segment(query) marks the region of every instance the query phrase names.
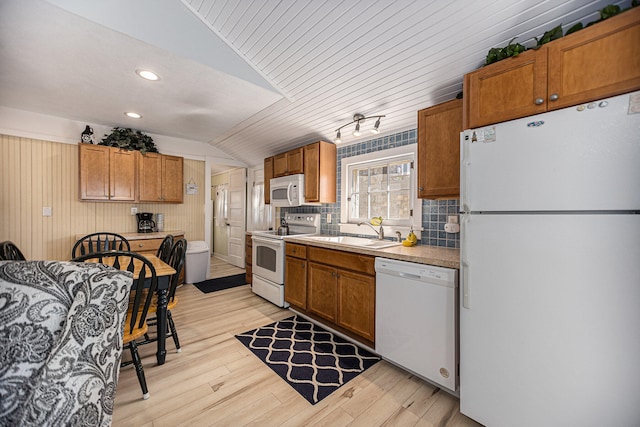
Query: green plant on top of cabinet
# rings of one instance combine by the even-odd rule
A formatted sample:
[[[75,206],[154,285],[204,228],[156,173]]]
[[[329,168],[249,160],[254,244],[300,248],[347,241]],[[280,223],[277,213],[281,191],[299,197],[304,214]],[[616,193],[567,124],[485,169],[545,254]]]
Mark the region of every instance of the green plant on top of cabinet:
[[[460,180],[459,176],[460,164],[460,133],[463,129],[462,124],[462,99],[455,99],[432,107],[418,111],[418,194],[418,198],[429,199],[458,198],[460,190]]]
[[[152,153],[148,153],[139,157],[139,202],[183,203],[183,157],[178,157]]]
[[[92,201],[136,201],[136,169],[138,152],[104,146],[79,143],[79,196],[81,200]]]
[[[584,29],[548,43],[537,50],[529,50],[514,58],[509,58],[466,74],[464,78],[464,128],[474,128],[597,100],[640,89],[640,8],[634,8]]]

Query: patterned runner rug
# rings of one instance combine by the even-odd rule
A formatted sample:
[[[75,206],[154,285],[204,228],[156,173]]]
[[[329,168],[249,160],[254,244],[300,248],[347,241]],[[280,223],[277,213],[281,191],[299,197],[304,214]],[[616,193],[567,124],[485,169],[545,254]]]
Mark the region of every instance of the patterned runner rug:
[[[237,335],[236,338],[240,341],[268,366],[312,404],[315,404],[352,379],[379,361],[379,357],[341,338],[298,316],[294,316],[266,326]]]

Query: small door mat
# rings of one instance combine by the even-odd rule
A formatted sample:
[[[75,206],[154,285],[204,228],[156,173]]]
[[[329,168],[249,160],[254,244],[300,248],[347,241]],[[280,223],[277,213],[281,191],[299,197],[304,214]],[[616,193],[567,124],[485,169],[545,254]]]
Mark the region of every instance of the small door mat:
[[[243,274],[239,274],[215,279],[210,279],[200,282],[194,284],[198,289],[204,293],[208,293],[231,288],[247,284],[246,283],[246,276],[243,272]]]
[[[345,340],[298,316],[294,316],[235,336],[242,343],[308,401],[312,404],[316,404],[337,389],[379,361],[379,357]]]

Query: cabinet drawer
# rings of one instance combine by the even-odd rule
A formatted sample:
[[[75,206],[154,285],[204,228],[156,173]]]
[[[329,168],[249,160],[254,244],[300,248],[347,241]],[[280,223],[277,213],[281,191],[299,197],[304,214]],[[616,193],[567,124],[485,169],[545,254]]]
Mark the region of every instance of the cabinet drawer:
[[[329,265],[359,272],[371,275],[375,275],[375,257],[371,256],[340,251],[315,247],[309,247],[309,260]]]
[[[163,239],[143,239],[139,240],[131,240],[129,241],[131,248],[132,252],[156,252],[162,243]]]
[[[304,245],[297,244],[293,243],[286,243],[285,250],[286,255],[289,256],[295,257],[297,258],[306,259],[307,255],[307,247]]]

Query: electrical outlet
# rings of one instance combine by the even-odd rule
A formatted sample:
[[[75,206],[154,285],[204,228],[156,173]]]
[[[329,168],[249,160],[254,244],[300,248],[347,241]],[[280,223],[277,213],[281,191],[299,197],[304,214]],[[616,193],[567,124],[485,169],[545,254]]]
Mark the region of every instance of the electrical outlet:
[[[43,217],[51,217],[52,215],[52,208],[50,207],[43,207],[42,209],[42,213]]]
[[[332,221],[332,215],[331,213],[327,213],[326,217],[326,221],[327,223],[331,223]]]
[[[131,210],[130,215],[136,215],[138,211],[138,208],[136,207],[131,207]]]

